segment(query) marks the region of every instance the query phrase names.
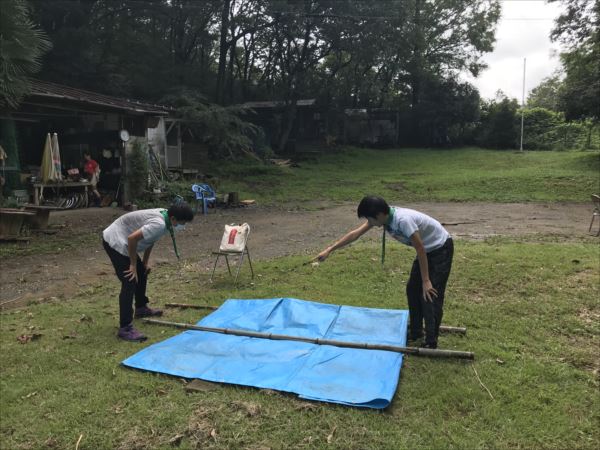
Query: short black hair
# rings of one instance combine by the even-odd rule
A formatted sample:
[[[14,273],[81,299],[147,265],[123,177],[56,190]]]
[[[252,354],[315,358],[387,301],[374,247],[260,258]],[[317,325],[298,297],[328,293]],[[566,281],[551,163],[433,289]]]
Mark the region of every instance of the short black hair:
[[[193,220],[194,214],[192,208],[185,202],[178,202],[178,203],[171,205],[168,210],[168,217],[175,217],[176,221],[189,222]]]
[[[389,211],[389,206],[386,201],[382,198],[378,196],[365,196],[361,201],[358,206],[357,210],[357,214],[359,218],[376,218],[377,214],[380,213],[387,214]]]

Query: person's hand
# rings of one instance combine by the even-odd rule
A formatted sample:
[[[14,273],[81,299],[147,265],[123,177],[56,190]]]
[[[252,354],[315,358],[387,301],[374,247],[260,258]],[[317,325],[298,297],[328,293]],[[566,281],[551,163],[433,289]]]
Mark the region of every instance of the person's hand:
[[[424,281],[422,286],[423,290],[423,299],[428,302],[432,302],[433,298],[437,298],[438,294],[436,289],[433,286],[430,280],[425,280],[427,281]]]
[[[314,258],[314,262],[315,261],[323,262],[330,255],[331,251],[329,248],[327,248]]]
[[[133,281],[137,283],[138,279],[137,274],[137,270],[135,265],[130,265],[128,270],[124,271],[125,276],[129,281]]]

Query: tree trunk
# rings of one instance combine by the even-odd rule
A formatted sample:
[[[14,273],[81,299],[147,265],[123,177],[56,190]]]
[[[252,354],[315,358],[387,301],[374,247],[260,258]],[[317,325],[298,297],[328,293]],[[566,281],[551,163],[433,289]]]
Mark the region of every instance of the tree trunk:
[[[216,103],[222,104],[223,100],[226,63],[226,59],[228,51],[227,38],[229,27],[229,20],[231,0],[223,0],[223,7],[221,16],[220,39],[219,62],[216,87],[215,98]]]
[[[278,147],[278,152],[284,152],[287,143],[295,121],[297,109],[297,99],[293,98],[290,103],[286,105],[283,116],[282,131],[279,140]]]
[[[415,0],[414,22],[415,28],[412,65],[411,76],[412,132],[411,140],[413,144],[418,144],[420,140],[420,97],[421,89],[422,67],[422,50],[421,46],[422,42],[421,15],[421,0]]]
[[[227,102],[234,102],[234,61],[236,60],[237,56],[236,52],[237,40],[232,40],[230,44],[229,58],[228,67],[228,74],[226,84],[227,88],[226,91],[226,95],[224,99]]]

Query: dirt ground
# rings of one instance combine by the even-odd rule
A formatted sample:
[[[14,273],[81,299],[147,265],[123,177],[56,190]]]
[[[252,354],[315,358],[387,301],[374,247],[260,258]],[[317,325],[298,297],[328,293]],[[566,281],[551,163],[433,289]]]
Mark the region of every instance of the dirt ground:
[[[115,281],[112,267],[100,243],[101,231],[124,211],[108,208],[91,208],[70,211],[52,212],[49,224],[59,230],[56,234],[35,238],[58,241],[82,234],[98,234],[98,244],[76,249],[58,249],[51,254],[3,257],[0,266],[0,305],[2,309],[26,305],[29,301],[38,301],[52,297],[68,298],[86,286]],[[204,216],[198,216],[177,239],[182,258],[201,263],[200,267],[211,267],[211,252],[218,247],[224,224],[247,222],[252,226],[249,246],[254,261],[295,254],[315,255],[317,251],[360,223],[356,216],[354,203],[339,206],[320,205],[317,211],[292,210],[256,207],[221,209]],[[451,203],[417,203],[401,205],[422,211],[440,220],[456,239],[481,239],[491,236],[510,236],[533,237],[543,234],[560,241],[579,240],[587,236],[591,210],[588,204],[560,203],[543,204]],[[170,239],[167,235],[155,247],[152,260],[154,264],[176,260]],[[371,232],[369,239],[379,239],[380,232]]]

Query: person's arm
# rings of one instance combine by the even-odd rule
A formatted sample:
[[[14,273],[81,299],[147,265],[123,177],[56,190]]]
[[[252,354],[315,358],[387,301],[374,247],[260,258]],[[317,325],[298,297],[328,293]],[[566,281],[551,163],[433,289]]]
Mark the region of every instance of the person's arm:
[[[411,235],[411,242],[416,251],[420,269],[422,281],[422,288],[423,298],[425,301],[432,302],[433,298],[437,298],[437,292],[430,281],[429,274],[429,270],[427,256],[422,240],[421,240],[418,230]]]
[[[332,245],[328,247],[320,253],[314,260],[323,261],[330,255],[330,253],[351,243],[358,239],[370,229],[372,228],[367,221],[360,226],[354,230],[351,231],[345,235]]]
[[[146,249],[143,256],[142,262],[147,274],[149,274],[151,269],[149,266],[149,262],[151,251],[152,253],[153,245],[152,245]]]
[[[137,243],[144,237],[141,228],[132,233],[128,237],[128,253],[130,260],[130,265],[129,269],[124,272],[126,277],[130,281],[137,281],[137,257],[138,259],[137,250]]]

